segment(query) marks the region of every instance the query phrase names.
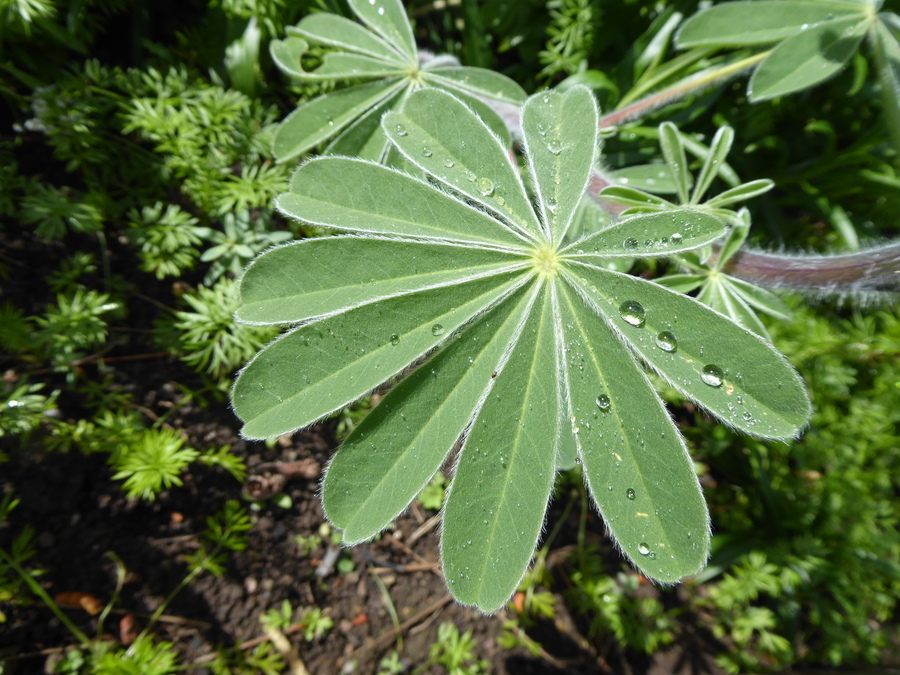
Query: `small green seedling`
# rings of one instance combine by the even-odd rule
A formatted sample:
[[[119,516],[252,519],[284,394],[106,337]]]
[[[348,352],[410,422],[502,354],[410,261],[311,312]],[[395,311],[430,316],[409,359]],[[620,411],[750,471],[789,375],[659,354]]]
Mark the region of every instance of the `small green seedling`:
[[[350,544],[370,539],[397,517],[460,445],[443,517],[441,547],[444,575],[455,599],[491,613],[501,608],[516,589],[536,548],[564,445],[573,445],[593,499],[623,553],[649,578],[671,584],[702,569],[709,553],[709,517],[686,445],[644,371],[643,363],[688,398],[731,426],[760,437],[782,439],[796,436],[809,418],[810,406],[803,382],[787,360],[762,339],[695,300],[645,280],[606,269],[609,259],[668,256],[703,247],[725,235],[726,225],[709,213],[690,207],[633,215],[567,244],[566,239],[598,154],[598,109],[590,90],[576,85],[564,94],[550,91],[533,96],[523,106],[521,122],[530,192],[502,143],[470,108],[447,92],[424,88],[411,94],[402,110],[383,116],[384,133],[409,162],[428,177],[423,180],[368,161],[334,157],[317,158],[301,166],[276,204],[284,214],[344,234],[293,243],[264,253],[244,272],[238,318],[246,323],[291,325],[283,336],[260,352],[237,377],[232,399],[246,437],[260,439],[291,432],[331,414],[385,382],[406,374],[349,436],[328,467],[323,486],[324,513]]]

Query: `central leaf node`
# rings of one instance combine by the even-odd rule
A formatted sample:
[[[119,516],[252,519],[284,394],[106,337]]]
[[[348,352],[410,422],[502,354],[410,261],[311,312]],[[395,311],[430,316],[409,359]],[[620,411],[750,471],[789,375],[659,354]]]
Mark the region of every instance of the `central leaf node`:
[[[555,276],[560,258],[555,247],[545,245],[535,249],[532,259],[534,268],[538,274],[548,277]]]

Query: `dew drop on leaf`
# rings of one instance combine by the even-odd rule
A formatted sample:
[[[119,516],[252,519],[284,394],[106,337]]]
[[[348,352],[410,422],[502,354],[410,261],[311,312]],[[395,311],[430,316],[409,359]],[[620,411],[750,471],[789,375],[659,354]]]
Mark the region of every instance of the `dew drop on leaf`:
[[[548,151],[554,155],[558,155],[563,151],[563,146],[561,142],[557,139],[553,139],[549,141],[547,147]]]
[[[547,200],[547,209],[552,213],[556,213],[558,208],[557,200],[551,198]]]
[[[638,547],[638,550],[641,555],[646,556],[650,554],[650,549],[648,545],[644,542],[641,542]]]
[[[390,336],[390,340],[391,344],[395,346],[399,343],[400,339],[399,335],[395,333]]]
[[[666,352],[670,353],[676,351],[677,347],[677,341],[675,335],[669,331],[661,331],[656,338],[656,343],[657,347]]]
[[[637,327],[643,326],[645,319],[645,311],[642,305],[635,301],[624,301],[619,307],[620,315],[625,322]]]
[[[631,488],[626,489],[626,497],[630,500],[634,500],[636,495],[635,491]]]
[[[475,182],[476,180],[476,175],[474,172],[470,171],[466,171],[466,177],[469,182]]]
[[[742,416],[744,420],[749,421],[752,419],[752,414],[749,412],[744,412]]]
[[[486,177],[482,177],[477,180],[477,187],[480,193],[484,196],[488,196],[492,194],[494,190],[494,185],[492,181]]]
[[[439,324],[433,324],[431,331],[434,336],[438,336],[442,335],[445,331],[443,325]]]
[[[402,137],[407,135],[407,131],[405,127],[401,124],[397,124],[395,128],[395,132],[397,135]]]
[[[452,168],[454,166],[454,162],[452,159],[448,158],[444,160],[444,166],[448,168]]]
[[[715,388],[722,386],[724,379],[724,373],[717,365],[710,364],[703,367],[701,371],[701,378],[705,384]]]
[[[630,237],[625,239],[623,243],[623,248],[627,251],[634,251],[638,248],[639,244],[638,240],[634,237]]]
[[[681,243],[683,239],[683,236],[679,233],[675,232],[677,233],[672,234],[670,238],[671,243],[675,245],[677,245]]]
[[[610,409],[611,403],[610,398],[606,395],[599,395],[596,399],[596,403],[598,407],[602,410],[606,411]]]
[[[422,156],[427,157],[431,157],[433,153],[429,147],[425,146],[422,150]]]

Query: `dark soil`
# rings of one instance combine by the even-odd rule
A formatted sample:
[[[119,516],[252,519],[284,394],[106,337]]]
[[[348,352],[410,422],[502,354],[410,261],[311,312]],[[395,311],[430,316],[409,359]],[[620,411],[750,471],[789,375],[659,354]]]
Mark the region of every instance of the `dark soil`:
[[[511,609],[489,617],[451,602],[438,565],[438,526],[436,514],[415,503],[380,540],[345,551],[327,541],[315,550],[305,552],[295,538],[318,534],[324,521],[317,493],[320,472],[337,444],[331,423],[280,440],[272,449],[240,440],[226,402],[203,407],[181,403],[178,386],[166,376],[187,376],[177,363],[163,362],[115,374],[134,402],[159,416],[177,406],[167,420],[199,448],[231,443],[233,452],[246,458],[251,475],[243,487],[219,469],[192,465],[182,487],[170,489],[153,502],[127,500],[101,456],[42,453],[39,443],[8,451],[14,460],[3,466],[0,490],[13,488],[21,503],[0,535],[0,543],[7,551],[12,537],[27,523],[36,529],[37,554],[28,564],[47,571],[39,580],[51,596],[74,592],[92,595],[105,605],[116,587],[116,566],[106,552],[115,552],[128,570],[118,603],[102,629],[116,639],[125,639],[135,619],[138,628],[188,573],[184,556],[197,550],[206,519],[229,500],[280,492],[291,497],[288,509],[262,498],[251,507],[254,521],[248,548],[233,555],[222,578],[204,574],[172,600],[156,630],[158,637],[174,642],[187,663],[203,663],[218,645],[254,644],[264,636],[259,616],[287,600],[296,608],[320,607],[335,625],[324,637],[307,644],[300,629],[288,635],[309,673],[376,673],[380,659],[400,644],[387,605],[392,603],[402,628],[402,655],[411,668],[425,661],[441,622],[454,622],[461,631],[472,630],[479,658],[488,659],[495,674],[710,673],[709,636],[700,625],[688,632],[697,641],[661,652],[652,658],[618,651],[613,636],[590,636],[582,619],[569,616],[560,596],[555,620],[536,623],[528,632],[547,652],[536,658],[523,649],[503,650],[495,642]],[[31,605],[5,604],[7,623],[0,626],[0,658],[6,658],[3,673],[38,673],[73,640],[49,610],[37,601]],[[550,557],[561,583],[578,524],[573,514],[561,530]],[[82,609],[68,608],[64,611],[90,636],[97,631],[97,620]],[[589,515],[588,532],[594,539],[603,538],[602,522]],[[608,543],[604,547],[611,571],[622,563]],[[352,571],[339,572],[336,559],[346,556],[352,561]],[[562,514],[559,498],[550,512],[550,523]],[[668,591],[664,602],[678,602],[677,592]],[[438,666],[426,672],[445,672]]]

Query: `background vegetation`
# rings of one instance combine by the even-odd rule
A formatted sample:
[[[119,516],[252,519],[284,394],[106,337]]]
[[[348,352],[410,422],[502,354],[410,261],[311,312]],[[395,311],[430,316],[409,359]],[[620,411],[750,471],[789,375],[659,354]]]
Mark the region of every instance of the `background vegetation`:
[[[45,659],[57,673],[169,673],[195,666],[218,672],[281,672],[305,661],[331,673],[339,655],[347,671],[474,673],[531,668],[531,672],[601,672],[687,648],[699,671],[755,672],[807,665],[889,664],[900,649],[895,611],[900,591],[900,443],[900,327],[893,295],[858,291],[785,296],[794,322],[762,318],[776,346],[792,360],[809,385],[815,409],[811,427],[799,441],[768,444],[733,434],[665,391],[675,418],[689,442],[713,517],[713,556],[705,573],[678,588],[652,589],[610,549],[598,519],[586,516],[587,502],[577,468],[558,481],[554,516],[537,561],[510,607],[495,618],[437,608],[416,647],[400,590],[386,586],[366,550],[341,553],[315,517],[315,470],[293,491],[259,468],[280,459],[323,461],[371,403],[360,404],[292,443],[248,444],[238,439],[226,400],[233,372],[274,335],[270,329],[235,324],[236,277],[251,258],[274,243],[315,234],[272,213],[273,196],[285,190],[293,165],[273,162],[272,142],[277,122],[298,104],[333,86],[288,81],[272,66],[267,44],[310,11],[350,12],[339,1],[206,0],[0,0],[0,424],[0,673],[35,672]],[[734,127],[736,143],[728,162],[743,179],[772,178],[777,188],[751,203],[750,244],[773,251],[854,252],[896,238],[900,182],[871,56],[863,50],[834,79],[797,95],[751,104],[742,78],[711,87],[617,128],[604,142],[611,170],[658,160],[657,124],[670,119],[690,138],[708,142],[718,126]],[[506,73],[530,92],[565,81],[589,84],[605,112],[666,82],[665,65],[678,56],[665,32],[698,9],[695,1],[408,2],[419,47]],[[246,585],[250,561],[269,569],[286,548],[248,549],[293,508],[309,514],[303,529],[290,532],[290,555],[330,563],[320,575],[317,564],[264,598],[268,604],[223,621],[214,608],[197,617],[177,598],[236,578]],[[390,638],[360,653],[342,652],[361,613],[352,603],[327,604],[358,584],[373,585],[364,613],[383,616]],[[148,557],[120,557],[125,530],[150,542],[187,536],[190,548]],[[428,523],[442,500],[440,476],[418,501]],[[681,75],[730,57],[710,54],[677,70]],[[291,590],[304,583],[316,588],[307,599]],[[655,276],[665,268],[655,263],[634,272]],[[64,511],[69,539],[57,531]],[[437,551],[417,550],[431,564]]]

